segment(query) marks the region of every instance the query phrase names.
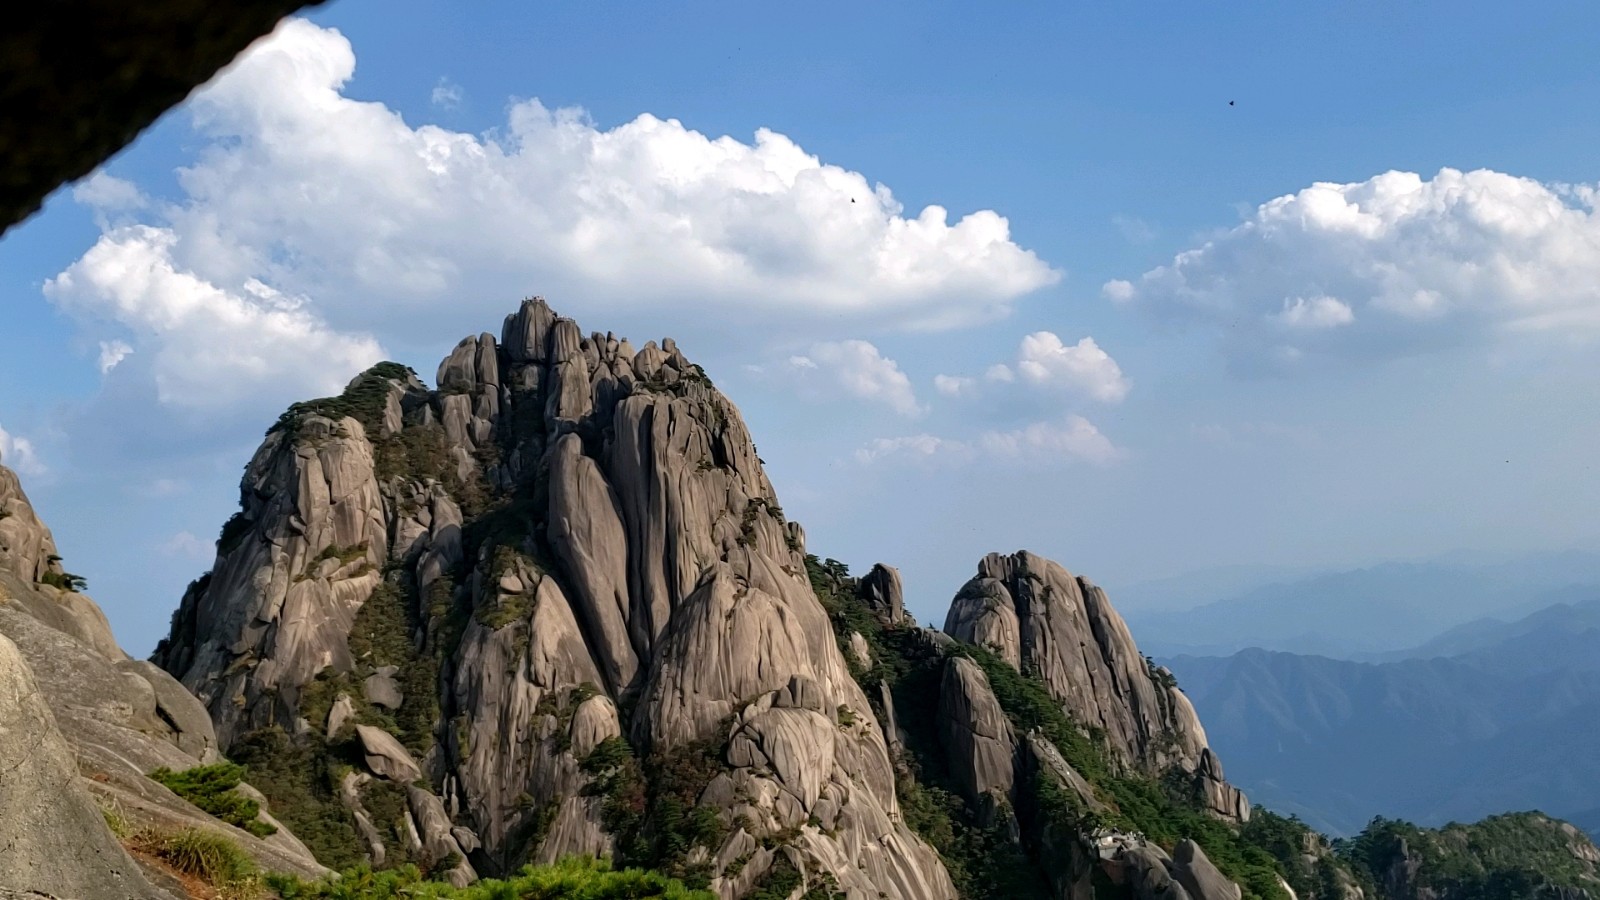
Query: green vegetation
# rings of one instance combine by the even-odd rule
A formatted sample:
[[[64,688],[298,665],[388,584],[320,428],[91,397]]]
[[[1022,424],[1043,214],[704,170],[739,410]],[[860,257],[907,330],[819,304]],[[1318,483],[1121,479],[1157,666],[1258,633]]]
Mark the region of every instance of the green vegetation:
[[[863,690],[876,702],[879,682],[889,684],[909,752],[896,762],[896,789],[904,822],[940,853],[961,897],[979,900],[1051,896],[1040,870],[998,823],[986,828],[961,797],[945,768],[935,728],[943,654],[923,640],[915,626],[889,626],[856,597],[856,583],[842,562],[808,556],[805,563],[814,590],[830,616],[841,650]],[[860,633],[868,643],[873,665],[862,670],[847,646],[851,633]]]
[[[252,784],[266,796],[277,818],[308,846],[319,862],[336,869],[354,866],[362,860],[362,848],[353,819],[338,798],[338,783],[347,767],[334,757],[318,732],[293,737],[276,726],[253,731],[236,741],[229,754],[246,767]]]
[[[717,741],[701,740],[653,755],[641,763],[625,740],[612,737],[600,744],[579,763],[592,780],[585,793],[603,798],[602,815],[606,829],[616,837],[617,855],[625,864],[659,870],[696,888],[708,886],[711,872],[709,863],[690,864],[687,859],[696,846],[715,852],[727,835],[727,829],[716,810],[698,805],[698,798],[716,775],[723,771],[723,747]]]
[[[103,818],[114,836],[120,840],[124,840],[131,837],[135,830],[134,825],[117,801],[97,794],[96,799],[102,813]]]
[[[219,555],[225,555],[230,553],[238,547],[249,533],[253,525],[253,521],[242,511],[237,511],[225,523],[215,544]]]
[[[394,362],[381,362],[361,374],[338,396],[293,403],[268,431],[268,435],[286,430],[293,436],[308,417],[318,416],[337,421],[346,417],[358,419],[370,435],[376,435],[380,430],[389,393],[391,381],[405,381],[416,376],[410,368]]]
[[[474,613],[474,617],[482,624],[491,629],[496,630],[526,619],[532,614],[535,604],[534,585],[525,585],[523,591],[516,593],[503,593],[498,590],[497,584],[501,576],[511,571],[519,559],[536,574],[543,569],[536,561],[507,545],[496,546],[489,574],[489,589],[486,593],[485,601]]]
[[[1562,888],[1582,888],[1594,894],[1600,886],[1595,864],[1583,860],[1573,849],[1587,839],[1564,830],[1562,824],[1536,812],[1497,815],[1471,825],[1453,823],[1438,829],[1424,829],[1407,822],[1375,818],[1359,836],[1335,844],[1340,857],[1349,862],[1361,880],[1370,885],[1408,856],[1417,864],[1415,884],[1450,900],[1497,900],[1508,897],[1529,898],[1558,897]]]
[[[80,593],[87,589],[87,580],[83,577],[72,573],[48,571],[40,578],[40,583],[66,591]]]
[[[366,556],[369,548],[365,541],[359,544],[346,547],[334,545],[327,546],[319,554],[307,561],[302,571],[296,580],[306,580],[314,576],[318,567],[322,562],[330,560],[337,560],[340,568]],[[365,566],[366,571],[370,571],[371,566]]]
[[[376,873],[366,867],[348,870],[339,879],[310,884],[291,878],[269,874],[265,882],[285,900],[474,900],[716,900],[713,893],[692,889],[681,882],[655,872],[636,869],[613,870],[605,861],[571,857],[552,866],[526,867],[509,880],[487,879],[465,888],[454,888],[445,883],[426,880],[414,866]]]
[[[179,873],[199,879],[212,887],[226,890],[230,896],[250,896],[258,873],[254,863],[239,847],[222,835],[198,829],[185,829],[174,832],[147,830],[136,834],[131,840],[133,847],[159,859]]]
[[[1102,734],[1073,722],[1037,677],[1021,673],[985,648],[962,645],[948,651],[938,649],[912,627],[888,625],[857,598],[857,585],[842,562],[809,557],[806,564],[813,588],[830,615],[841,648],[868,697],[876,697],[879,681],[889,684],[909,753],[901,762],[897,786],[906,822],[940,852],[963,897],[988,898],[1049,895],[1043,880],[1049,863],[1030,861],[1029,852],[998,829],[985,829],[959,796],[945,771],[935,729],[940,678],[948,653],[966,656],[983,669],[1004,712],[1018,733],[1039,732],[1093,787],[1108,813],[1093,815],[1074,793],[1044,779],[1024,788],[1016,814],[1027,832],[1058,836],[1087,834],[1101,827],[1140,833],[1170,852],[1179,840],[1195,839],[1215,865],[1242,886],[1244,900],[1288,900],[1277,878],[1288,868],[1270,849],[1198,808],[1191,783],[1178,772],[1160,779],[1124,771],[1113,763]],[[863,671],[845,647],[851,633],[861,633],[870,647],[873,666]]]
[[[258,802],[235,792],[244,778],[244,768],[238,765],[224,762],[217,764],[192,768],[179,772],[163,767],[148,774],[150,778],[162,784],[187,801],[216,818],[261,837],[276,833],[278,828],[258,818],[260,811]]]

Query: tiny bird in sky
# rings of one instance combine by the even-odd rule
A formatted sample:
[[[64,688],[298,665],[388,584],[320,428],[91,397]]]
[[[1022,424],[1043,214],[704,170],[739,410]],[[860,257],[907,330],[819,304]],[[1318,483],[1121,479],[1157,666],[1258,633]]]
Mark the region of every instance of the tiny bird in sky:
[[[1230,100],[1228,105],[1231,107],[1235,106],[1235,101],[1231,100]]]

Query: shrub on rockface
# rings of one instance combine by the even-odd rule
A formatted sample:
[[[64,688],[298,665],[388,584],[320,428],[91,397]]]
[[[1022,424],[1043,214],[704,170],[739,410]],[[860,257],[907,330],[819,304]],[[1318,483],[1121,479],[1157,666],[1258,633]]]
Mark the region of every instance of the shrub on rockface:
[[[258,818],[260,811],[259,803],[234,791],[244,780],[245,770],[240,765],[225,762],[178,771],[162,767],[148,774],[150,778],[162,784],[187,801],[216,818],[261,837],[276,833],[278,828]]]

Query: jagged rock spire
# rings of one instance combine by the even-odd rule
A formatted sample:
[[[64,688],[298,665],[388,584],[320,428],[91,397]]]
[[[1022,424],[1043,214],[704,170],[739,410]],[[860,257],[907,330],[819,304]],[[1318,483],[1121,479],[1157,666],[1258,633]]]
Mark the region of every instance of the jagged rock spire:
[[[356,379],[342,397],[297,405],[268,436],[244,475],[240,514],[225,528],[214,569],[188,592],[156,658],[208,703],[225,744],[272,725],[293,732],[325,734],[333,708],[346,717],[379,661],[362,641],[379,602],[407,620],[409,648],[383,650],[401,682],[424,665],[438,666],[433,699],[408,688],[403,704],[437,701],[439,718],[404,734],[454,825],[469,829],[472,861],[492,871],[568,853],[606,853],[614,846],[582,759],[606,739],[625,736],[639,753],[668,754],[707,743],[725,748],[705,800],[726,823],[729,836],[710,852],[719,890],[736,896],[775,864],[830,877],[851,894],[941,900],[955,894],[937,854],[900,823],[886,743],[865,696],[853,680],[805,574],[803,533],[785,519],[739,412],[670,338],[638,348],[609,332],[590,335],[534,297],[505,319],[501,334],[465,338],[441,362],[433,391],[389,363]],[[351,785],[349,805],[360,806],[360,785]]]

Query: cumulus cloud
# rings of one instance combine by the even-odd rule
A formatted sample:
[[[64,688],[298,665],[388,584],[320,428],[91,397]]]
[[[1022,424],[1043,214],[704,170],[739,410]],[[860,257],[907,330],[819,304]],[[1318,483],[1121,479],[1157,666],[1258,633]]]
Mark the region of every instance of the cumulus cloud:
[[[0,426],[0,463],[23,475],[32,476],[42,475],[47,470],[30,440],[10,433]]]
[[[805,356],[792,356],[789,360],[790,368],[802,378],[802,386],[814,392],[829,394],[836,392],[867,402],[884,405],[903,415],[914,416],[923,412],[909,379],[894,360],[884,357],[874,344],[859,340],[815,343]]]
[[[926,434],[892,438],[878,438],[856,451],[855,458],[862,464],[873,464],[895,458],[928,461],[942,460],[951,462],[987,459],[1036,463],[1073,462],[1107,465],[1120,458],[1121,453],[1097,427],[1081,416],[1071,415],[1059,421],[1034,422],[1018,429],[985,431],[972,440],[957,440]]]
[[[1163,318],[1209,326],[1223,334],[1227,350],[1239,359],[1293,364],[1312,355],[1365,357],[1407,354],[1435,346],[1492,340],[1508,332],[1546,332],[1590,338],[1600,334],[1600,228],[1596,187],[1549,184],[1488,170],[1465,172],[1445,168],[1428,180],[1414,173],[1392,171],[1355,184],[1321,183],[1260,205],[1246,221],[1132,281],[1108,281],[1102,291],[1109,299],[1143,308]]]
[[[1020,341],[1014,363],[990,365],[985,372],[984,380],[995,385],[1020,384],[1046,393],[1078,396],[1104,403],[1118,403],[1125,398],[1132,386],[1117,362],[1091,337],[1083,337],[1070,346],[1052,331],[1038,331],[1025,336]],[[978,393],[978,380],[970,377],[940,375],[935,377],[935,387],[941,394],[954,397]]]
[[[1079,392],[1101,402],[1120,403],[1131,387],[1116,361],[1090,337],[1084,337],[1073,345],[1066,345],[1054,332],[1040,331],[1024,337],[1020,344],[1016,369],[1024,380],[1035,385]]]
[[[179,238],[172,230],[133,224],[107,233],[78,261],[45,284],[45,295],[64,309],[87,318],[109,319],[154,347],[153,374],[160,401],[194,409],[221,409],[261,392],[265,384],[278,396],[301,396],[334,393],[356,372],[380,360],[384,353],[371,337],[336,333],[307,308],[304,301],[284,296],[256,280],[247,280],[239,293],[229,291],[175,264],[172,251]],[[120,341],[108,356],[103,348],[101,362],[104,372],[122,361],[133,349]]]
[[[506,299],[534,290],[614,310],[671,307],[682,317],[738,315],[803,325],[844,319],[891,327],[949,329],[1002,316],[1015,298],[1059,280],[1059,272],[1012,240],[1007,219],[987,209],[956,218],[937,205],[908,213],[887,187],[820,159],[783,134],[762,128],[751,141],[711,136],[648,113],[614,127],[601,127],[579,109],[549,109],[535,99],[514,103],[503,126],[483,136],[410,123],[382,103],[356,101],[341,93],[357,65],[352,46],[339,31],[291,18],[187,103],[203,149],[178,178],[184,195],[145,224],[167,229],[175,266],[230,292],[252,277],[289,295],[312,297],[325,317],[340,327],[370,319],[375,303],[391,316],[452,302],[501,312]]]
[[[153,378],[160,402],[195,409],[212,409],[255,395],[257,416],[273,403],[335,389],[387,347],[416,348],[502,315],[515,299],[537,291],[585,323],[672,324],[676,337],[726,339],[730,321],[794,338],[825,339],[839,327],[930,329],[958,327],[1003,316],[1017,297],[1059,280],[1059,272],[1012,240],[1007,219],[987,209],[952,217],[939,205],[907,212],[884,185],[813,155],[787,136],[764,128],[748,140],[710,135],[647,113],[608,128],[578,109],[550,109],[533,99],[512,103],[500,127],[480,135],[409,122],[384,103],[359,101],[342,93],[357,67],[354,49],[339,31],[290,18],[185,103],[198,150],[179,171],[176,197],[148,198],[133,184],[99,172],[76,187],[78,201],[95,208],[103,233],[94,247],[48,283],[45,295],[107,346],[100,363],[116,379]],[[903,375],[881,360],[875,369],[847,370],[847,390],[909,414],[918,408]],[[456,86],[445,79],[434,95],[443,106],[456,101]]]

